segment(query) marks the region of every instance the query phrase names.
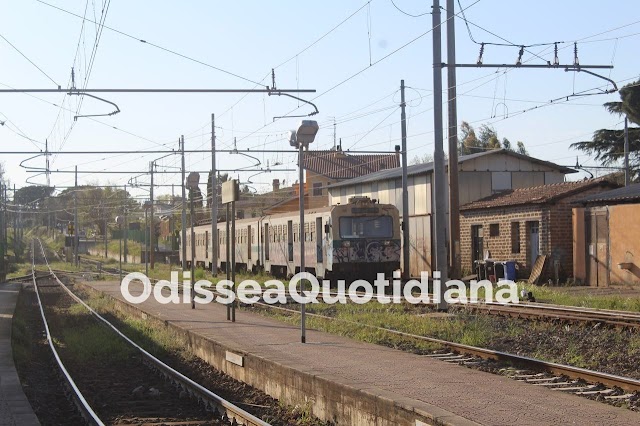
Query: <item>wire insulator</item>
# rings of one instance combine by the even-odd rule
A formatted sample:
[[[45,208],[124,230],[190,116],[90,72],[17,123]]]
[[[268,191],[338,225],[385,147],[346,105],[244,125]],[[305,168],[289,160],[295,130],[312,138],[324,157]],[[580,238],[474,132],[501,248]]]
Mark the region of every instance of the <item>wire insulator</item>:
[[[574,64],[575,66],[579,66],[578,51],[577,42],[574,42]]]
[[[479,55],[477,61],[477,65],[482,65],[483,63],[483,56],[485,45],[484,41],[481,45]]]
[[[558,44],[557,42],[553,44],[555,45],[554,49],[554,65],[557,66],[559,65],[558,48]]]
[[[520,48],[518,58],[516,62],[516,65],[522,65],[522,59],[524,52],[524,46],[520,46]]]

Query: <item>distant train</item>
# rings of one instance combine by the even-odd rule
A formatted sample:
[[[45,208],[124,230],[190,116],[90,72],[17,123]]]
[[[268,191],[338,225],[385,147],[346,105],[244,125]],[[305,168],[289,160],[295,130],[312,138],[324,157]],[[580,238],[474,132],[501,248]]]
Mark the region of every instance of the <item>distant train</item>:
[[[290,277],[300,271],[300,238],[305,238],[305,270],[320,278],[329,279],[353,278],[372,279],[380,272],[388,276],[400,268],[401,238],[398,208],[390,204],[379,204],[367,197],[353,197],[348,204],[314,209],[305,211],[304,233],[300,233],[299,212],[282,213],[247,219],[238,219],[235,224],[236,254],[236,270],[266,271],[278,277]],[[211,225],[194,226],[195,240],[195,265],[211,269],[213,250],[217,250],[218,269],[224,271],[231,262],[227,259],[226,234],[226,222],[217,223],[217,242],[212,244]],[[191,234],[187,229],[187,264],[191,265]],[[179,257],[182,262],[182,246]]]

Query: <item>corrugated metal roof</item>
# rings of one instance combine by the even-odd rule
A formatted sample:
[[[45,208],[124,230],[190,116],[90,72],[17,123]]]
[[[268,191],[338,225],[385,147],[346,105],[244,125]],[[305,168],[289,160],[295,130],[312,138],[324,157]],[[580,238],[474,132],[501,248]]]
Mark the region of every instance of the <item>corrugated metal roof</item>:
[[[627,202],[640,201],[640,183],[637,183],[624,187],[591,195],[577,201],[577,203],[587,204],[600,203],[608,203],[615,202],[622,203]]]
[[[504,154],[553,168],[568,174],[577,172],[576,170],[538,159],[517,153],[513,151],[502,149],[498,149],[489,151],[466,155],[459,156],[459,164],[481,157],[498,154]],[[385,180],[402,178],[402,168],[398,167],[393,169],[383,170],[358,177],[341,182],[332,185],[331,188],[367,183]],[[434,163],[432,162],[407,166],[407,174],[409,176],[427,173],[433,171]]]
[[[607,186],[612,187],[617,185],[603,178],[565,182],[508,190],[471,202],[460,207],[460,211],[507,207],[519,205],[542,204],[550,203],[579,193],[600,186]]]
[[[398,154],[380,154],[374,155],[352,154],[337,150],[339,151],[330,150],[332,151],[311,151],[305,152],[303,160],[305,169],[332,179],[340,180],[345,179],[349,179],[366,175],[382,170],[396,168],[400,166]]]

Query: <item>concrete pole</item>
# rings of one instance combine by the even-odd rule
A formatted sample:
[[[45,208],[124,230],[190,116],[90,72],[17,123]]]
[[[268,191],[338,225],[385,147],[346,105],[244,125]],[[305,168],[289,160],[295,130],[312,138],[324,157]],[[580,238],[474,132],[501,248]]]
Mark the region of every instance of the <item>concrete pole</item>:
[[[212,271],[213,276],[217,276],[217,265],[218,261],[217,250],[218,243],[217,234],[217,218],[218,214],[217,197],[217,184],[216,157],[215,116],[213,113],[211,116],[212,136],[211,140],[212,150],[212,161],[211,184],[211,214],[212,218],[211,233],[211,243],[210,248],[212,252]]]
[[[624,139],[624,157],[625,179],[625,186],[628,186],[630,182],[629,153],[629,143],[628,124],[628,120],[625,116]]]
[[[149,218],[150,226],[150,232],[149,236],[150,244],[150,268],[154,270],[155,260],[155,243],[154,245],[155,238],[154,215],[154,167],[155,165],[153,161],[150,164],[150,220]]]
[[[73,244],[74,264],[77,268],[78,264],[78,254],[79,232],[78,225],[77,202],[78,181],[77,176],[77,166],[75,166],[75,177],[74,200],[74,227]]]
[[[17,255],[19,249],[18,246],[17,222],[17,215],[15,211],[13,213],[13,224],[14,246],[14,255],[18,256]],[[13,200],[14,206],[16,203],[16,186],[14,183],[13,190]],[[5,200],[6,198],[6,186],[5,188]]]
[[[401,80],[401,123],[402,153],[402,212],[403,221],[402,226],[403,242],[403,263],[402,278],[406,280],[410,278],[410,229],[409,208],[408,191],[407,160],[407,136],[406,132],[405,91],[404,80]]]
[[[447,8],[446,14],[447,18],[447,60],[448,106],[448,167],[449,189],[449,252],[450,272],[451,278],[461,278],[460,228],[458,162],[457,113],[457,89],[455,61],[456,63],[455,44],[455,31],[454,0],[446,0]]]
[[[107,206],[103,207],[104,227],[104,256],[106,260],[108,257],[108,241],[107,237],[108,227],[107,212],[106,207]]]
[[[184,272],[186,269],[186,206],[185,179],[185,168],[184,145],[184,136],[181,136],[180,144],[181,154],[181,170],[182,206],[181,224],[182,258],[182,268]]]
[[[300,226],[299,230],[300,252],[300,271],[301,273],[305,272],[305,248],[304,217],[304,198],[305,194],[304,185],[304,173],[303,160],[304,152],[302,144],[299,142],[299,206],[300,220],[299,218]],[[301,343],[306,343],[306,308],[305,303],[301,303]],[[304,288],[302,280],[300,281],[301,287],[301,293]]]
[[[446,176],[444,166],[442,102],[442,75],[441,42],[441,17],[439,0],[434,0],[432,14],[433,42],[433,82],[434,120],[434,175],[433,190],[435,202],[433,204],[434,220],[435,264],[434,272],[440,273],[439,277],[434,274],[434,279],[440,278],[441,282],[440,301],[437,308],[441,310],[448,309],[443,297],[448,269],[446,242],[446,217],[445,213],[446,201]]]

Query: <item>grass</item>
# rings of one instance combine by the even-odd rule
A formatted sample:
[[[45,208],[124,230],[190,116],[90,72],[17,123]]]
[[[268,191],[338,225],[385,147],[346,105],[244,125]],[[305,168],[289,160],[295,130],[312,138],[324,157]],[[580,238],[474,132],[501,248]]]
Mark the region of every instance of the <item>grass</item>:
[[[527,291],[531,291],[535,297],[537,301],[561,305],[599,309],[620,310],[636,312],[640,312],[640,297],[627,297],[619,295],[576,294],[570,292],[569,287],[556,288],[518,283],[520,288],[524,287]]]

